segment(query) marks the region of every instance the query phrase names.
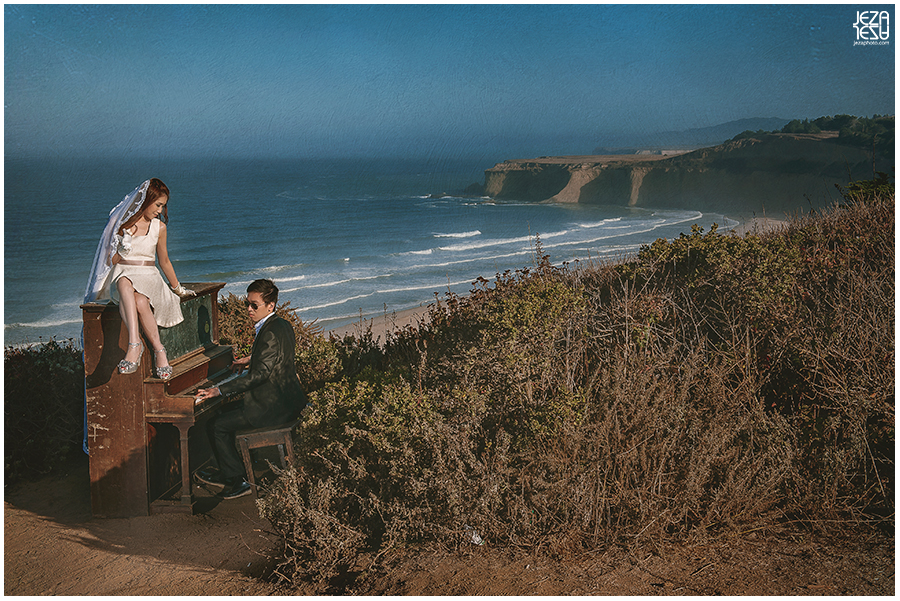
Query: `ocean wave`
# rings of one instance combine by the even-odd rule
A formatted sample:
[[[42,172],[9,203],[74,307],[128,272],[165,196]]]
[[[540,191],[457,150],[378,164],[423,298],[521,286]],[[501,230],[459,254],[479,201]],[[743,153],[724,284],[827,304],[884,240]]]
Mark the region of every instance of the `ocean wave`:
[[[599,227],[607,227],[611,223],[620,222],[622,218],[619,217],[604,219],[598,222],[591,222],[574,224],[578,227],[586,229],[591,229]]]
[[[68,300],[57,303],[53,303],[49,306],[53,309],[70,311],[71,310],[78,310],[83,303],[83,299],[72,300]]]
[[[331,287],[349,283],[353,280],[349,278],[348,279],[338,280],[316,284],[312,284],[304,286],[300,286],[292,288],[287,288],[280,291],[286,293],[317,288]]]
[[[367,294],[358,295],[326,303],[299,308],[298,311],[311,311],[321,309],[325,309],[363,298],[373,296],[377,292],[372,292]]]
[[[4,329],[23,328],[36,328],[57,327],[66,325],[82,323],[82,319],[62,318],[58,318],[54,319],[50,318],[46,318],[33,322],[20,322],[4,324]]]
[[[363,276],[351,277],[343,279],[302,286],[292,288],[283,290],[284,293],[319,288],[323,288],[337,286],[354,282],[360,282],[392,277],[393,273],[383,273],[370,276]]]
[[[636,231],[630,231],[625,233],[617,232],[611,232],[604,235],[590,237],[572,240],[568,240],[547,244],[541,244],[544,250],[576,245],[587,245],[596,243],[629,235],[653,230],[659,226],[654,226],[646,230]]]
[[[511,244],[532,243],[538,235],[543,240],[564,236],[569,234],[569,230],[562,230],[560,231],[547,233],[543,234],[539,233],[532,235],[509,238],[493,239],[487,240],[439,247],[439,250],[450,252],[461,252],[496,246],[501,246]]]
[[[604,235],[574,240],[563,241],[551,244],[543,244],[544,249],[558,248],[567,246],[592,244],[606,240],[622,237],[644,234],[666,227],[675,226],[686,222],[695,221],[703,216],[703,212],[696,212],[692,213],[683,213],[679,215],[670,215],[671,219],[661,218],[652,221],[648,220],[639,225],[635,224],[621,228],[617,227],[613,228],[607,228],[607,230],[617,230]],[[629,231],[617,231],[621,229],[626,229]]]
[[[531,253],[530,249],[523,249],[523,250],[502,254],[496,254],[482,255],[469,258],[417,265],[412,265],[407,268],[408,271],[424,269],[442,268],[455,266],[467,263],[492,261],[509,258],[517,256],[525,256]]]
[[[284,283],[291,282],[301,281],[309,277],[305,274],[287,277],[269,277],[266,279],[271,279],[280,288]],[[261,269],[252,273],[254,279],[246,279],[227,282],[227,288],[240,287],[244,288],[257,279],[256,275],[258,275],[260,271],[266,271],[266,269]],[[248,276],[247,272],[243,272],[238,275]]]
[[[547,244],[543,245],[543,249],[559,248],[567,246],[592,244],[612,239],[651,232],[667,224],[662,222],[640,230],[632,230],[623,233],[619,232],[615,233],[610,233],[606,235],[593,237],[588,239],[565,241],[553,244]]]
[[[584,261],[593,259],[614,257],[633,253],[639,250],[645,244],[639,243],[632,244],[612,245],[606,245],[598,247],[592,247],[572,248],[567,251],[573,258],[566,260],[570,261],[574,260],[579,261]]]
[[[430,282],[426,284],[421,284],[380,289],[364,294],[355,295],[318,304],[301,307],[297,311],[305,312],[328,309],[361,299],[369,298],[379,295],[388,295],[392,294],[413,292],[421,290],[433,290],[431,291],[443,290],[449,287],[464,285],[469,285],[475,280],[477,276],[473,276],[462,280],[451,282]]]
[[[681,217],[675,217],[676,221],[668,221],[665,225],[676,225],[687,222],[699,220],[704,216],[703,212],[696,211],[698,212],[687,212],[683,213]]]
[[[465,284],[469,284],[476,278],[475,277],[455,282],[447,282],[433,283],[387,289],[383,289],[376,291],[376,294],[388,294],[400,292],[407,292],[419,290],[431,290],[442,289],[451,286],[456,286]]]
[[[243,280],[239,281],[227,282],[223,292],[229,291],[233,289],[239,289],[241,290],[240,294],[246,293],[245,292],[246,287],[254,280]]]
[[[254,272],[270,273],[275,272],[292,269],[296,269],[305,266],[304,262],[297,264],[290,264],[276,265],[260,268],[258,270],[254,270]]]
[[[473,237],[481,235],[481,231],[477,230],[472,231],[455,233],[435,233],[432,235],[436,238],[466,238]]]
[[[420,308],[424,310],[426,306],[431,303],[424,301],[409,303],[402,303],[392,307],[388,311],[383,307],[376,309],[366,309],[361,307],[357,312],[316,318],[316,324],[322,327],[324,331],[327,331],[354,325],[359,324],[361,319],[366,322],[370,322],[376,318],[383,317],[411,309]],[[363,323],[363,330],[367,324]]]
[[[703,215],[703,211],[694,211],[688,210],[684,211],[670,210],[663,210],[661,211],[654,211],[652,214],[653,217],[659,217],[675,219],[674,223],[680,223],[686,220],[697,219],[701,218]]]
[[[281,278],[277,278],[279,283],[292,282],[301,281],[306,279],[307,275],[303,274],[297,276]]]

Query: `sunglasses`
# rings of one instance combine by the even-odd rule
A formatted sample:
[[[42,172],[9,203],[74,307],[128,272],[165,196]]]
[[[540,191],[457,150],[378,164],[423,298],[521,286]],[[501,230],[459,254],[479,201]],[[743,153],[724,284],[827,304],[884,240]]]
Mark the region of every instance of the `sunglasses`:
[[[259,309],[260,305],[254,301],[245,301],[245,306],[251,308],[255,311]]]

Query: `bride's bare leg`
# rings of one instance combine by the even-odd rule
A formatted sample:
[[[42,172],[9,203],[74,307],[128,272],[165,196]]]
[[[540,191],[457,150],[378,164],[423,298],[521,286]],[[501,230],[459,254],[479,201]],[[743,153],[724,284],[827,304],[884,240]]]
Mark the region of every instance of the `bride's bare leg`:
[[[157,324],[148,297],[139,293],[135,293],[137,311],[144,333],[147,338],[154,353],[154,364],[158,367],[164,367],[169,365],[166,354],[162,352],[154,352],[163,348],[161,341]]]
[[[141,354],[141,347],[133,344],[141,342],[140,336],[138,315],[134,289],[131,281],[124,277],[120,277],[116,283],[120,299],[119,306],[119,311],[128,333],[129,345],[126,352],[125,360],[131,362],[137,362]]]

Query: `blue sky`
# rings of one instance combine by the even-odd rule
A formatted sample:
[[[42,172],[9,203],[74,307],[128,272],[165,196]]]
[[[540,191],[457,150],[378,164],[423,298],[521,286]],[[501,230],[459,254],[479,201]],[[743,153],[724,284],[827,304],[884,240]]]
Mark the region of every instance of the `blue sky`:
[[[366,156],[459,157],[494,153],[499,159],[541,155],[589,153],[604,135],[684,130],[750,117],[810,118],[843,113],[865,115],[894,113],[894,33],[886,46],[854,46],[856,13],[876,5],[232,5],[29,5],[5,5],[5,148],[7,156],[112,154],[130,156]],[[895,28],[893,5],[889,5],[891,29]]]

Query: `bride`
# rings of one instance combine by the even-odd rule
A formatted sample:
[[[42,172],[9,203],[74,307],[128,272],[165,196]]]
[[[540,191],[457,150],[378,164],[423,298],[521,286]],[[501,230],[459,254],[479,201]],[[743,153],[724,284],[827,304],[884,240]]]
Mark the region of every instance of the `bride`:
[[[160,339],[158,327],[171,327],[183,321],[179,296],[190,296],[195,294],[179,284],[166,248],[169,190],[161,180],[154,178],[144,182],[111,210],[109,220],[99,244],[85,296],[85,304],[110,299],[119,306],[119,311],[128,333],[128,347],[125,357],[118,365],[118,371],[124,375],[137,371],[144,349],[139,330],[139,325],[153,349],[155,362],[154,376],[166,380],[172,377],[172,370]],[[170,285],[166,285],[156,267],[156,258]]]

